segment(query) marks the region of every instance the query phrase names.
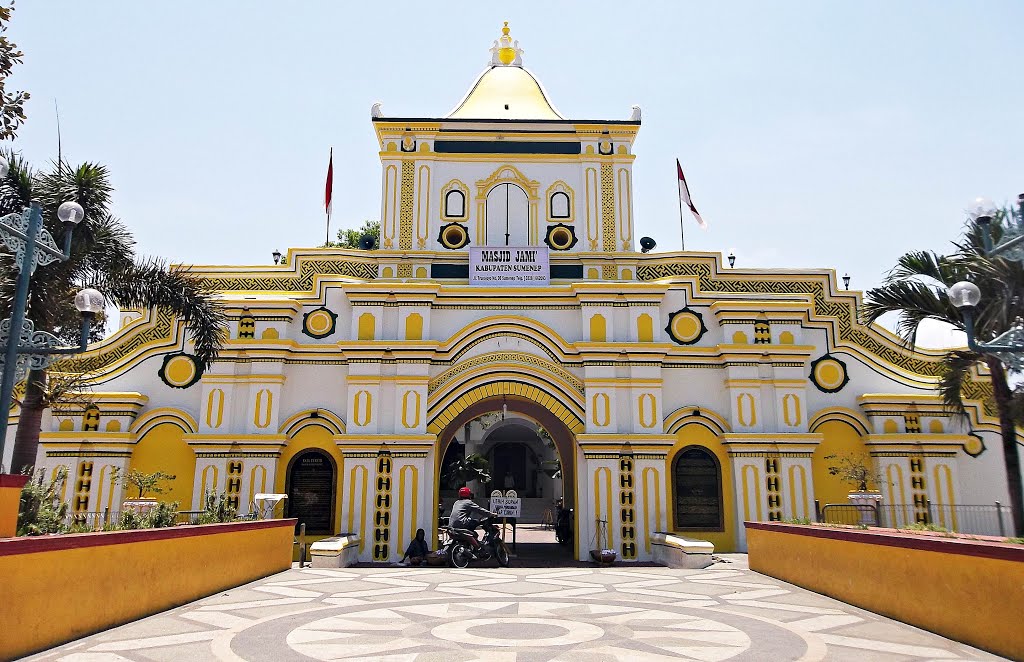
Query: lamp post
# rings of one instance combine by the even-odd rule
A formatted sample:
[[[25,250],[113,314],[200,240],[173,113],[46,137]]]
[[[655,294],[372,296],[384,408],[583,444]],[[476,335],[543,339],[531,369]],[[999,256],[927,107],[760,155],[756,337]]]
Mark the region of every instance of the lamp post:
[[[979,225],[986,257],[1004,257],[1011,260],[1020,261],[1024,260],[1024,194],[1019,194],[1017,202],[1020,213],[1015,227],[1009,224],[1003,236],[1003,242],[998,246],[994,246],[991,235],[991,224],[996,214],[996,207],[993,202],[985,198],[977,198],[969,208],[969,215]]]
[[[975,309],[981,299],[981,291],[974,283],[962,281],[950,287],[947,291],[950,302],[959,309],[963,318],[967,337],[968,347],[975,352],[994,355],[1012,370],[1019,371],[1024,368],[1024,323],[1019,317],[1009,330],[1001,334],[988,343],[980,343],[976,340],[974,324]]]
[[[50,333],[35,330],[33,321],[25,319],[30,281],[36,267],[68,259],[70,255],[72,231],[84,218],[84,209],[74,201],[63,202],[58,208],[57,215],[64,225],[64,250],[58,249],[53,237],[43,226],[42,210],[38,202],[34,201],[20,213],[13,213],[0,218],[0,238],[14,257],[14,268],[18,270],[17,285],[10,318],[0,321],[0,343],[2,378],[0,385],[0,462],[3,458],[11,402],[15,381],[30,370],[46,368],[57,356],[79,353],[86,349],[92,321],[96,314],[104,310],[105,302],[102,294],[93,289],[82,289],[75,297],[76,308],[82,313],[79,347],[60,347],[57,338]],[[0,178],[5,177],[9,169],[8,162],[0,157]]]

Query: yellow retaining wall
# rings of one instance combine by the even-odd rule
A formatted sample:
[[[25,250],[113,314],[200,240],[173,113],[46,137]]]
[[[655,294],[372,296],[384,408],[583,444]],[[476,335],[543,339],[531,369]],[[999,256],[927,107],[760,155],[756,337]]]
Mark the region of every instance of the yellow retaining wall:
[[[4,595],[0,603],[0,659],[12,659],[180,605],[291,568],[294,519],[287,519],[130,531],[0,539],[0,584]]]
[[[751,569],[950,638],[1015,659],[1024,659],[1024,629],[1019,625],[1024,608],[1024,546],[981,541],[881,531],[871,531],[746,522],[749,563]]]

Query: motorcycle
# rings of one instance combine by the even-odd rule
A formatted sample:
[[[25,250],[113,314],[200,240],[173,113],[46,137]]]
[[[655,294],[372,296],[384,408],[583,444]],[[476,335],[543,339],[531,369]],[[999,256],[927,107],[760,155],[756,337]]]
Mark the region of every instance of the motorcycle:
[[[474,532],[466,530],[448,528],[447,532],[450,539],[446,546],[449,565],[453,567],[462,569],[467,567],[471,561],[485,561],[494,558],[501,567],[508,567],[510,562],[509,553],[507,547],[499,534],[499,529],[494,523],[494,518],[488,518],[480,522],[479,526],[485,530],[482,540],[478,540]]]

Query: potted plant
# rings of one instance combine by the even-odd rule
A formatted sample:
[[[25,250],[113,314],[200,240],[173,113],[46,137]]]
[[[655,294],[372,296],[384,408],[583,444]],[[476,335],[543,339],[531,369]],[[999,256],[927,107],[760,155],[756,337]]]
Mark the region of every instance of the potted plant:
[[[165,492],[164,481],[174,480],[176,476],[159,471],[148,474],[132,468],[122,475],[116,467],[111,477],[112,484],[120,479],[125,489],[134,488],[139,493],[134,498],[130,497],[125,499],[122,504],[122,509],[133,511],[140,515],[146,515],[157,503],[157,498],[148,496],[149,493],[160,494]]]
[[[882,481],[880,474],[874,468],[870,456],[865,453],[851,453],[839,455],[834,454],[824,458],[833,462],[827,467],[830,475],[839,477],[841,481],[855,488],[848,493],[848,499],[852,505],[859,506],[861,524],[876,524],[875,509],[882,498],[882,494],[877,487]]]

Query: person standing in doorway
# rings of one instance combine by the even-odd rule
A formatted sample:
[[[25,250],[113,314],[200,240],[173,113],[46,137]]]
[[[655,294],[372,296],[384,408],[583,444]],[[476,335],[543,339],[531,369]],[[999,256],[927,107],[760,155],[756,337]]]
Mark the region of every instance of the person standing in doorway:
[[[513,475],[510,470],[507,470],[504,476],[503,485],[505,490],[515,490],[515,479]]]

